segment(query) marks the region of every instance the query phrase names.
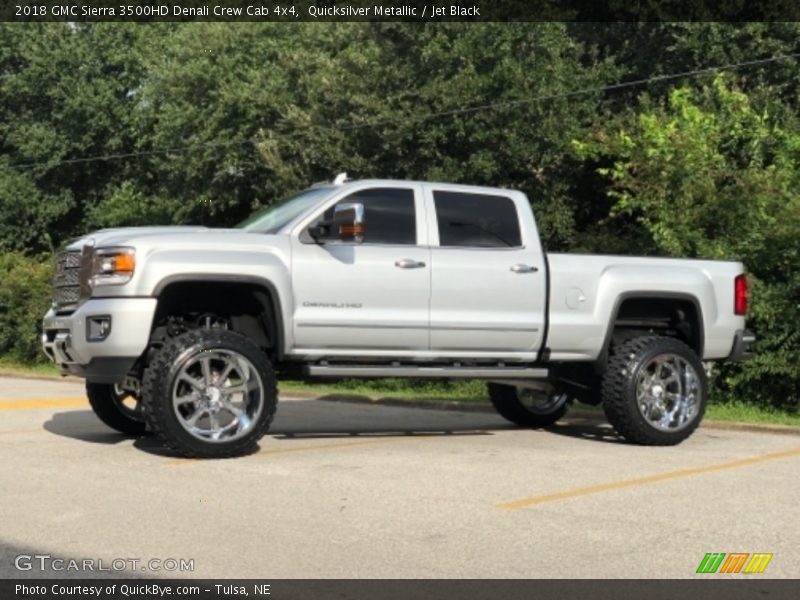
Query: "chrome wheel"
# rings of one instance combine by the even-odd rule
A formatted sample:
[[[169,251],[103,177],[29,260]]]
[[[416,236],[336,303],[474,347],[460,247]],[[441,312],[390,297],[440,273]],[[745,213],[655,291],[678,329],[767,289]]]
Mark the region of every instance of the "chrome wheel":
[[[124,388],[118,384],[114,384],[112,398],[115,405],[122,414],[134,420],[143,421],[144,417],[140,398],[131,391]]]
[[[702,398],[702,386],[697,371],[685,358],[672,354],[658,354],[650,359],[639,371],[636,386],[637,407],[644,418],[655,429],[668,432],[679,431],[692,423],[699,412]]]
[[[547,391],[530,388],[516,387],[518,400],[525,408],[533,413],[541,415],[551,414],[561,409],[566,403],[568,399],[567,394]]]
[[[500,415],[511,422],[524,427],[547,427],[557,422],[565,415],[567,408],[568,396],[548,385],[537,388],[490,382],[487,387],[490,401]]]
[[[255,426],[264,407],[264,385],[256,369],[249,359],[235,351],[222,349],[198,352],[193,351],[190,356],[183,358],[183,363],[174,382],[172,392],[173,408],[181,426],[194,437],[207,442],[229,442],[246,436]]]

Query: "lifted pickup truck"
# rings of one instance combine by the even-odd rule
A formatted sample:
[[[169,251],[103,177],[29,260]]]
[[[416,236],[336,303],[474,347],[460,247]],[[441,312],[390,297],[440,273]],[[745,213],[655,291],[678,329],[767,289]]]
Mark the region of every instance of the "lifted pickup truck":
[[[260,211],[233,229],[162,227],[112,229],[95,232],[70,244],[57,258],[53,306],[44,318],[42,340],[45,352],[64,372],[84,377],[90,403],[100,420],[123,433],[142,434],[148,426],[168,447],[185,456],[220,457],[248,453],[268,429],[277,408],[277,379],[286,377],[327,378],[466,378],[488,380],[488,397],[502,416],[524,427],[542,427],[558,421],[572,400],[602,405],[610,422],[624,439],[638,444],[673,445],[688,437],[700,423],[709,395],[704,361],[742,359],[754,338],[745,328],[748,287],[740,262],[554,254],[543,252],[529,201],[523,193],[506,189],[396,180],[348,180],[341,174],[334,182],[314,186],[283,202]]]

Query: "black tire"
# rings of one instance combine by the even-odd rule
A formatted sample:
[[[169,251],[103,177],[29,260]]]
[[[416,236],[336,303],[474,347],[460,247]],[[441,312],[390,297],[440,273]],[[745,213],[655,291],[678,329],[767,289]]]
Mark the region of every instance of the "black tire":
[[[699,425],[705,412],[708,395],[708,382],[702,363],[694,351],[681,341],[668,337],[647,336],[629,339],[614,349],[609,360],[602,384],[603,411],[614,428],[626,441],[642,445],[675,445],[689,437]],[[661,382],[653,384],[650,388],[659,390],[649,396],[658,406],[661,396],[669,394],[682,395],[686,393],[692,400],[684,422],[672,420],[656,425],[644,415],[644,411],[649,410],[652,418],[669,416],[669,412],[663,408],[641,408],[637,398],[637,387],[642,379],[647,380],[652,370],[661,369],[660,364],[670,365],[670,360],[675,360],[680,368],[676,369],[674,364],[667,369],[684,374],[675,382],[663,386]],[[667,399],[671,406],[675,406],[674,400]]]
[[[147,423],[168,448],[185,457],[212,458],[226,458],[248,454],[257,448],[257,442],[268,430],[277,408],[277,386],[275,374],[269,359],[261,349],[243,335],[225,330],[204,329],[187,332],[168,341],[155,355],[145,372],[143,383],[143,394]],[[249,400],[257,406],[258,412],[247,416],[245,429],[238,438],[215,441],[191,433],[185,424],[187,418],[179,412],[184,409],[173,408],[173,396],[188,384],[175,381],[179,376],[206,356],[217,357],[226,355],[244,358],[249,365],[247,371],[250,375],[255,371],[258,390]],[[187,411],[193,411],[192,415],[203,412],[201,404],[213,402],[211,388],[216,387],[216,397],[224,396],[225,382],[215,380],[223,374],[212,371],[213,365],[207,368],[212,374],[213,386],[205,379],[205,392],[193,391],[183,396],[188,398],[195,394],[196,401],[186,401]],[[204,418],[210,419],[211,411],[206,407]],[[242,405],[244,413],[253,408]],[[183,389],[192,390],[191,386]]]
[[[113,384],[103,384],[86,382],[86,392],[90,405],[96,416],[105,424],[115,430],[128,435],[139,436],[145,434],[146,426],[141,402],[131,394],[121,390]],[[132,401],[133,406],[129,407],[124,401]]]
[[[500,415],[511,422],[521,426],[538,428],[550,426],[563,417],[568,407],[566,395],[556,392],[547,396],[540,408],[525,403],[520,397],[518,390],[515,386],[493,383],[489,383],[487,387],[491,403]]]

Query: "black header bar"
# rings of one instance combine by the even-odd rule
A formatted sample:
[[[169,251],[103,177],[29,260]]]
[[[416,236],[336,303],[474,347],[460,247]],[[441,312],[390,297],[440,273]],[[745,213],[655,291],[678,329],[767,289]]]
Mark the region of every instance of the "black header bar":
[[[177,22],[206,21],[236,22],[391,21],[426,22],[459,21],[466,22],[499,21],[541,22],[546,21],[601,22],[748,21],[800,21],[800,3],[794,0],[673,0],[666,2],[647,0],[632,2],[628,0],[389,0],[147,0],[28,0],[8,0],[0,5],[0,21],[13,22],[39,21],[64,22],[126,22],[170,21]]]
[[[555,600],[618,600],[622,598],[656,600],[673,600],[677,598],[712,600],[751,600],[756,597],[772,600],[794,600],[797,596],[797,581],[764,579],[749,575],[747,579],[709,575],[700,579],[684,580],[403,580],[211,580],[185,579],[178,580],[136,579],[32,579],[0,581],[0,596],[5,600],[104,600],[121,598],[129,600],[152,600],[158,598],[181,598],[185,600],[215,600],[225,598],[244,598],[264,600]]]

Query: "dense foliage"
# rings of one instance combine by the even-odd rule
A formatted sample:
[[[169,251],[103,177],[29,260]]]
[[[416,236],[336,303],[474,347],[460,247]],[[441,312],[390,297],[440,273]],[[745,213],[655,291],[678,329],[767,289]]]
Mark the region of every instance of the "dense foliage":
[[[40,261],[71,237],[94,228],[144,223],[199,223],[230,226],[258,207],[345,169],[350,175],[432,179],[515,187],[530,195],[548,249],[695,256],[742,259],[753,276],[753,325],[759,337],[759,358],[743,367],[726,368],[716,380],[724,396],[796,408],[800,394],[800,338],[794,328],[800,316],[798,162],[800,135],[797,113],[800,73],[795,59],[659,80],[626,88],[602,90],[605,85],[800,52],[800,26],[791,23],[599,24],[531,23],[436,24],[360,23],[242,24],[121,24],[0,23],[0,254],[0,353],[36,358],[36,321],[47,293]]]
[[[41,334],[41,319],[50,305],[52,270],[50,262],[32,259],[16,253],[2,253],[0,257],[0,344],[1,356],[7,356],[19,361],[34,362],[45,360],[38,341]]]
[[[757,109],[747,96],[721,76],[708,85],[695,89],[684,87],[673,90],[664,104],[638,111],[632,118],[614,126],[597,128],[588,141],[574,143],[579,156],[611,163],[597,171],[609,181],[608,195],[614,200],[608,219],[637,222],[650,236],[650,245],[664,255],[743,261],[750,276],[753,298],[749,324],[761,336],[757,358],[731,370],[727,365],[716,381],[720,387],[744,398],[781,405],[796,406],[798,397],[800,338],[796,327],[800,320],[800,186],[800,132],[795,117],[783,119]]]

